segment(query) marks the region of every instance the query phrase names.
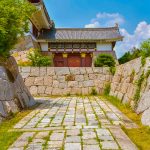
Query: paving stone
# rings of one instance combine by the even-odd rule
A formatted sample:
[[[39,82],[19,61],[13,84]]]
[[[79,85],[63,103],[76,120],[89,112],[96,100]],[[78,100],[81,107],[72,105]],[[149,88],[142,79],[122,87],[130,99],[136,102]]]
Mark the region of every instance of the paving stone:
[[[81,144],[79,143],[66,143],[65,146],[65,150],[81,150]]]
[[[47,148],[61,148],[63,145],[63,141],[48,141],[47,146]]]
[[[65,142],[68,143],[80,143],[81,141],[81,137],[79,136],[67,136]]]
[[[50,140],[57,141],[62,141],[64,138],[64,133],[54,133],[50,136]]]
[[[26,145],[28,150],[32,150],[34,149],[38,150],[42,150],[44,145],[44,149],[47,150],[51,149],[54,150],[61,150],[63,145],[65,150],[80,150],[83,145],[83,150],[89,149],[94,150],[100,149],[99,145],[100,143],[103,149],[119,149],[119,145],[122,150],[135,150],[137,149],[135,145],[121,129],[119,123],[129,128],[134,128],[138,126],[133,122],[121,112],[114,106],[107,102],[101,100],[95,96],[90,98],[86,97],[82,98],[81,97],[53,98],[45,98],[45,101],[42,101],[42,97],[37,99],[41,99],[42,104],[38,108],[34,110],[15,125],[14,128],[18,131],[25,131],[10,147],[10,149],[15,150],[21,150]],[[81,139],[83,144],[81,147]],[[99,140],[98,142],[97,137]],[[47,145],[44,144],[47,143]]]
[[[100,150],[100,149],[99,145],[83,145],[83,150]]]
[[[102,143],[101,141],[102,147],[102,149],[111,149],[115,150],[119,149],[118,144],[117,146],[116,142],[112,141],[103,141]]]
[[[84,140],[83,138],[83,144],[86,145],[94,145],[98,144],[98,141],[95,139],[88,139]]]

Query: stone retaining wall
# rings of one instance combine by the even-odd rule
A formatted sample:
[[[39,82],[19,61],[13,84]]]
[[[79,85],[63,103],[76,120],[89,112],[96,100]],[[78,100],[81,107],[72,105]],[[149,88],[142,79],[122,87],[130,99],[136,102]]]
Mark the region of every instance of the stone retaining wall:
[[[16,62],[13,57],[11,57],[6,61],[4,62],[4,66],[2,62],[1,62],[0,69],[0,122],[5,118],[11,114],[11,113],[15,113],[21,110],[21,109],[29,107],[35,104],[35,102],[32,96],[26,87],[20,74],[17,66]],[[1,61],[1,57],[0,60]]]
[[[110,83],[112,79],[112,76],[110,72],[109,73],[109,68],[71,68],[63,67],[65,68],[41,67],[21,67],[20,69],[20,73],[21,73],[24,80],[25,84],[28,88],[33,96],[40,96],[61,95],[69,95],[69,94],[73,95],[78,94],[87,95],[91,93],[94,88],[98,93],[102,93],[105,86],[105,84]]]
[[[137,86],[137,82],[139,79],[142,73],[146,74],[149,69],[150,71],[150,58],[148,58],[146,59],[146,63],[143,67],[141,63],[141,58],[139,58],[134,60],[133,60],[125,64],[121,65],[117,67],[117,70],[112,80],[111,87],[110,95],[115,96],[120,99],[123,103],[127,103],[131,105],[131,107],[135,109],[136,113],[140,114],[141,112],[142,114],[142,123],[146,125],[150,125],[150,118],[148,114],[150,114],[150,77],[149,75],[148,79],[144,79],[147,80],[143,82],[142,87],[140,93],[140,98],[137,104],[134,98],[134,96],[136,92]],[[134,106],[137,105],[136,107]]]

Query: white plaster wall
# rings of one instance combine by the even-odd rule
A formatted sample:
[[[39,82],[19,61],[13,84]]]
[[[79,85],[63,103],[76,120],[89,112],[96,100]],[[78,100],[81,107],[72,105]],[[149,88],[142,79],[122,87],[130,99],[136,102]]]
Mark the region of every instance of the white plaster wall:
[[[108,51],[112,50],[112,43],[97,43],[96,46],[97,50],[104,51]]]
[[[44,42],[39,44],[41,45],[41,50],[44,51],[48,51],[48,43]]]

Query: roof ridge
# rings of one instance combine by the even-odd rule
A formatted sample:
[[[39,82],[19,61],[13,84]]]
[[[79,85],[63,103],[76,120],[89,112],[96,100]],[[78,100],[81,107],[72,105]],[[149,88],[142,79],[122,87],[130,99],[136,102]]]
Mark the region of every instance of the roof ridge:
[[[103,27],[101,28],[56,28],[53,30],[57,29],[55,30],[103,30],[112,29],[116,29],[116,30],[120,28],[116,27]]]

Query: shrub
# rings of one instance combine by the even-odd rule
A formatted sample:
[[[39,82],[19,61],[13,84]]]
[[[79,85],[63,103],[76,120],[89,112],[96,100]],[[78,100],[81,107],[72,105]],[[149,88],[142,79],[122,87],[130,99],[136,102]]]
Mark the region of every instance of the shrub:
[[[114,57],[109,54],[99,54],[96,59],[95,62],[95,67],[115,67],[116,61],[115,63],[115,59],[113,58]]]
[[[97,95],[98,94],[95,88],[92,88],[91,90],[91,94],[89,95]]]
[[[110,71],[112,75],[114,75],[116,71],[116,67],[110,67]]]
[[[31,61],[33,67],[34,66],[40,67],[43,66],[50,66],[52,63],[52,58],[49,56],[43,56],[41,55],[39,50],[37,49],[33,49],[32,52],[31,50],[27,56],[30,61]]]
[[[110,83],[109,83],[105,85],[104,91],[104,95],[109,95],[111,87]]]

